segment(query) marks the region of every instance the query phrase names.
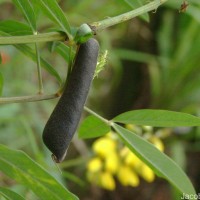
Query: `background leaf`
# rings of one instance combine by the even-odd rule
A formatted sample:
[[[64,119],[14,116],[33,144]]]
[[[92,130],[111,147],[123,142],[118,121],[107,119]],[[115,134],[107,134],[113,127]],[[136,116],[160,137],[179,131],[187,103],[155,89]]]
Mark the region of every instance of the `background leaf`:
[[[25,198],[24,198],[15,192],[11,190],[6,188],[0,187],[0,192],[1,196],[5,197],[7,200],[25,200]]]
[[[15,5],[21,10],[29,24],[32,29],[33,32],[37,32],[36,25],[36,19],[34,11],[32,6],[29,0],[12,0]]]
[[[11,35],[28,35],[32,34],[32,31],[30,27],[26,24],[13,20],[4,20],[0,21],[0,31],[3,32],[7,33]]]
[[[55,51],[62,56],[67,63],[70,63],[72,58],[74,58],[75,54],[75,50],[74,52],[73,49],[70,50],[69,46],[68,46],[62,42],[54,42],[50,44],[51,51]]]
[[[1,72],[0,73],[0,97],[2,95],[4,82],[3,76]]]
[[[191,195],[191,194],[195,194],[195,191],[190,181],[183,171],[182,170],[175,162],[160,151],[153,145],[137,135],[120,126],[114,123],[113,128],[115,129],[122,140],[129,148],[132,152],[138,156],[141,160],[154,170],[155,173],[163,178],[167,180],[178,189],[180,193],[183,193]]]
[[[117,116],[113,119],[114,122],[118,122],[128,124],[143,125],[147,125],[157,127],[168,127],[187,126],[199,126],[200,124],[200,118],[194,116],[186,113],[177,112],[165,110],[159,110],[146,109],[142,110],[135,110],[126,112],[121,114]]]
[[[120,49],[115,48],[115,49],[112,50],[114,54],[115,54],[119,57],[118,58],[125,60],[134,61],[145,63],[149,63],[155,60],[156,58],[156,56],[146,53],[142,53],[137,51],[125,49],[120,48]]]
[[[42,168],[24,153],[20,151],[12,150],[2,145],[0,145],[0,167],[1,171],[11,178],[22,184],[23,184],[30,189],[42,200],[64,200],[62,199],[74,200],[79,199],[71,193],[62,185]]]
[[[50,19],[53,21],[62,28],[63,31],[68,35],[69,39],[72,39],[71,30],[70,26],[66,17],[62,10],[59,6],[56,0],[32,0],[33,3],[41,5],[40,6],[40,8],[43,13]]]
[[[110,127],[106,124],[96,117],[91,115],[92,116],[89,116],[85,119],[84,120],[81,124],[79,131],[79,137],[83,139],[99,137],[104,135],[110,131]]]

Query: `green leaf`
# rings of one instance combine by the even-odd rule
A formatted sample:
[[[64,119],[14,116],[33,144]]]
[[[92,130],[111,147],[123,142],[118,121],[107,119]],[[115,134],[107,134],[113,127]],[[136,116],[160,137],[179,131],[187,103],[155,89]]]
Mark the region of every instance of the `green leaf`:
[[[69,39],[71,40],[72,39],[71,30],[70,26],[66,17],[62,10],[59,6],[56,0],[32,0],[33,3],[40,5],[41,11],[50,19],[62,28],[63,31],[67,34]]]
[[[109,126],[96,117],[92,115],[88,117],[82,122],[82,123],[79,130],[79,137],[83,139],[99,137],[104,135],[110,131],[110,126]]]
[[[24,15],[29,24],[32,29],[32,30],[34,33],[37,32],[36,25],[36,19],[34,11],[32,6],[29,0],[12,0],[15,5],[19,8]]]
[[[70,200],[74,200],[78,199],[76,196],[71,193],[52,176],[24,153],[22,151],[12,150],[2,145],[0,145],[0,170],[8,176],[14,180],[24,185],[30,189],[37,195],[40,200],[61,200],[65,199]]]
[[[74,52],[70,52],[70,48],[62,42],[56,42],[59,44],[55,46],[55,51],[62,56],[67,63],[70,63],[71,62],[70,58],[72,57],[70,55],[71,53],[73,58],[75,56],[75,52],[73,51]]]
[[[120,59],[124,60],[137,61],[135,62],[149,63],[157,59],[156,58],[154,55],[152,55],[147,53],[131,50],[120,48],[118,49],[116,48],[112,50],[114,54],[118,56]]]
[[[188,178],[179,166],[170,158],[161,152],[153,145],[147,141],[132,132],[131,132],[124,128],[114,123],[113,128],[115,129],[122,140],[134,154],[135,154],[145,163],[158,175],[167,180],[181,193],[192,195],[196,193],[189,179]]]
[[[11,35],[28,35],[32,34],[31,28],[26,24],[13,20],[3,20],[5,21],[0,21],[0,31],[3,32],[7,33]]]
[[[135,110],[126,112],[121,114],[117,116],[113,119],[114,122],[118,122],[126,124],[145,125],[147,125],[157,127],[168,127],[187,126],[200,126],[200,118],[186,113],[170,111],[166,110],[165,110],[164,110],[142,109],[144,110]]]
[[[4,197],[9,200],[25,200],[25,198],[24,198],[15,192],[11,190],[6,188],[0,187],[0,195]]]
[[[3,76],[1,72],[0,73],[0,97],[2,95],[4,82]]]

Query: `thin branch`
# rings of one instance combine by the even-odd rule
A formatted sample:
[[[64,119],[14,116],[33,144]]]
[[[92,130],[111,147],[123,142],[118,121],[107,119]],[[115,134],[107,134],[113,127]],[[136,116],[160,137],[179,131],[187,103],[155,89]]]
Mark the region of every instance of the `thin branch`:
[[[64,41],[68,38],[67,37],[64,33],[60,32],[52,32],[48,33],[41,33],[36,35],[32,35],[14,36],[0,36],[0,43],[1,45],[10,44],[20,44],[35,43],[42,42],[59,41]]]
[[[106,19],[96,22],[91,23],[90,26],[94,32],[95,33],[102,30],[114,25],[118,24],[131,19],[137,16],[141,15],[150,11],[156,10],[160,5],[164,3],[169,0],[155,0],[143,6],[131,11],[114,17],[110,17]],[[35,43],[42,42],[59,41],[63,41],[67,40],[67,36],[64,33],[60,32],[52,32],[48,33],[43,33],[35,35],[12,36],[10,36],[0,37],[0,44],[20,44]]]
[[[120,15],[114,17],[110,17],[101,21],[95,22],[90,24],[90,26],[94,32],[95,34],[98,31],[100,31],[109,27],[123,22],[131,19],[137,16],[141,15],[150,11],[157,10],[158,7],[162,4],[168,0],[154,0],[147,4],[136,9]]]
[[[94,34],[98,31],[100,31],[109,27],[123,22],[131,19],[135,17],[156,9],[162,4],[169,0],[155,0],[139,8],[126,13],[97,22],[90,24],[91,27],[94,32]],[[52,32],[48,33],[43,33],[35,35],[12,36],[8,36],[0,37],[0,45],[7,44],[19,44],[36,43],[41,42],[60,41],[64,41],[68,38],[67,37],[64,33],[58,32]],[[59,91],[58,93],[46,95],[44,94],[40,94],[28,96],[14,97],[4,97],[0,98],[0,104],[12,103],[29,102],[39,101],[43,100],[52,99],[60,96],[60,95]],[[106,123],[110,125],[112,124],[112,121],[109,121],[103,118],[99,115],[88,108],[84,107],[85,110],[90,113],[97,117]]]
[[[45,100],[52,99],[59,97],[60,97],[61,94],[58,92],[59,93],[51,94],[41,94],[26,96],[10,97],[1,97],[0,100],[0,104],[18,103],[27,102],[32,102]]]
[[[162,4],[169,0],[155,0],[143,6],[131,11],[114,17],[110,17],[101,21],[91,23],[90,26],[94,32],[94,34],[98,31],[100,31],[109,27],[123,22],[131,19],[135,17],[156,9]],[[0,44],[4,45],[5,44],[20,44],[35,43],[42,42],[59,41],[63,41],[67,40],[67,36],[64,33],[60,32],[52,32],[48,33],[43,33],[35,35],[12,36],[8,36],[0,37]]]
[[[100,119],[100,120],[104,122],[110,126],[112,122],[104,118],[89,108],[85,106],[84,105],[84,110],[93,115]]]
[[[42,94],[43,92],[43,85],[42,76],[41,69],[40,58],[40,54],[37,43],[35,43],[36,56],[37,64],[37,70],[38,76],[39,90],[39,94]]]

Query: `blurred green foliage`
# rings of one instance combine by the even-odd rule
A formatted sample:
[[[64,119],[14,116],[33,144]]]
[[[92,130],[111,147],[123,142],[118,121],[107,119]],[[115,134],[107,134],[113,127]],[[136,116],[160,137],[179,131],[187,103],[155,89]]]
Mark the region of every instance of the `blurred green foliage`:
[[[105,68],[94,81],[87,104],[103,116],[112,118],[117,114],[135,108],[153,108],[166,109],[185,112],[199,116],[200,108],[199,100],[200,96],[200,76],[199,72],[200,66],[199,60],[200,50],[200,24],[200,0],[190,0],[188,9],[183,13],[178,13],[182,0],[176,1],[170,0],[155,12],[122,24],[117,25],[101,32],[97,36],[100,43],[102,52],[108,49],[108,56]],[[77,194],[82,199],[114,199],[118,196],[123,199],[127,198],[127,190],[130,196],[134,195],[138,199],[155,199],[155,197],[163,199],[177,199],[179,195],[173,192],[174,197],[170,196],[169,191],[163,182],[158,182],[151,186],[143,184],[137,189],[123,189],[119,186],[117,190],[112,194],[90,185],[82,177],[85,172],[86,163],[91,154],[90,147],[91,141],[82,141],[75,137],[68,153],[68,158],[60,166],[64,172],[62,176],[51,160],[50,154],[41,141],[41,135],[45,124],[57,101],[58,100],[47,100],[49,101],[4,105],[0,105],[0,143],[15,149],[20,149],[24,151],[73,192]],[[22,53],[12,46],[0,46],[1,57],[0,74],[0,92],[2,96],[17,96],[38,94],[38,85],[36,64]],[[147,1],[115,0],[108,1],[82,0],[59,0],[59,4],[67,17],[65,29],[69,31],[68,22],[75,28],[84,23],[89,23],[120,14],[140,6]],[[196,154],[199,155],[200,147],[200,128],[181,129],[172,129],[173,134],[165,141],[169,153],[180,166],[186,167],[197,191],[200,192],[198,176],[199,172],[199,165],[194,159]],[[57,79],[65,80],[67,72],[67,66],[66,61],[68,53],[62,53],[63,49],[57,43],[49,44],[39,43],[40,54],[50,68],[54,69],[58,74]],[[22,13],[8,0],[0,0],[0,21],[11,19],[26,23]],[[0,173],[0,186],[8,186],[13,190],[31,200],[38,199],[31,191]],[[55,93],[60,86],[55,79],[43,67],[42,71],[45,93]],[[38,11],[35,16],[39,33],[53,27],[59,28],[47,17]],[[162,196],[155,188],[161,185]],[[143,188],[151,188],[145,195]],[[54,52],[48,50],[54,45]],[[189,161],[185,152],[191,156]],[[35,45],[28,45],[33,49]],[[34,21],[32,27],[35,31]],[[35,2],[34,7],[39,6]]]

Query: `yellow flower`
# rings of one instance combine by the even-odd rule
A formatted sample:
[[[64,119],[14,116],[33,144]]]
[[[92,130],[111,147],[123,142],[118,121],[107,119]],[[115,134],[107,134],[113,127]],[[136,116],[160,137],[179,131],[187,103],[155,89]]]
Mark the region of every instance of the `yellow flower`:
[[[126,147],[123,147],[120,151],[120,155],[122,158],[126,157],[130,150]]]
[[[163,128],[161,129],[160,129],[155,132],[156,136],[158,136],[160,138],[164,138],[169,137],[172,133],[172,129],[170,128]]]
[[[114,190],[116,186],[115,183],[115,181],[111,173],[104,171],[106,172],[102,172],[100,175],[100,183],[101,187],[102,187],[108,190]]]
[[[132,167],[133,167],[134,170],[136,170],[136,172],[140,174],[143,179],[144,179],[148,182],[152,182],[155,178],[155,175],[153,171],[142,161],[133,153],[126,147],[123,150],[123,154],[124,152],[126,153],[124,161],[127,166]]]
[[[141,134],[142,132],[142,128],[138,126],[131,124],[126,124],[125,127],[127,129],[138,134]]]
[[[154,173],[151,169],[152,168],[149,168],[146,164],[142,164],[144,165],[141,165],[139,173],[140,173],[140,174],[143,178],[144,179],[148,182],[153,182],[155,178],[155,174]]]
[[[129,150],[129,152],[126,157],[125,159],[125,163],[128,165],[130,165],[130,166],[135,168],[139,168],[142,163],[142,161],[133,153]]]
[[[98,139],[93,143],[92,147],[94,151],[95,152],[104,158],[106,157],[106,155],[114,151],[115,151],[117,143],[116,145],[116,141],[115,141],[112,139],[108,137],[103,137],[99,139]]]
[[[135,187],[139,185],[139,179],[136,173],[132,170],[131,169],[131,168],[125,165],[124,165],[120,167],[117,176],[118,174],[118,178],[121,184],[125,186],[129,186],[128,185]]]
[[[148,182],[154,181],[155,177],[154,172],[127,147],[121,148],[121,144],[118,139],[116,134],[113,134],[113,132],[109,132],[107,135],[98,139],[93,143],[92,148],[96,155],[96,156],[88,162],[87,169],[87,176],[88,180],[105,189],[110,190],[114,190],[116,186],[115,179],[113,178],[118,178],[119,182],[124,186],[128,186],[137,187],[140,182],[139,175]],[[138,133],[143,131],[147,131],[146,135],[146,139],[152,143],[157,148],[161,151],[164,151],[164,145],[160,139],[154,135],[151,134],[153,128],[148,126],[141,128],[141,127],[137,130],[138,126],[127,124],[126,127],[130,130],[134,130],[134,132]]]
[[[117,172],[119,164],[119,159],[118,155],[114,152],[111,152],[113,153],[108,154],[106,158],[105,159],[105,170],[111,172],[109,173],[115,174]]]
[[[144,131],[148,132],[152,132],[153,131],[153,127],[151,126],[143,126],[141,127],[145,130]]]
[[[99,173],[97,172],[98,173],[93,173],[89,171],[87,171],[87,179],[92,183],[98,184],[99,180]]]
[[[135,125],[131,124],[126,124],[125,127],[129,130],[134,131],[136,127]]]
[[[88,171],[92,172],[93,173],[100,171],[102,168],[102,162],[100,158],[96,157],[92,159],[91,159],[88,164],[87,167]]]
[[[153,136],[148,140],[153,144],[154,144],[156,148],[157,148],[162,152],[164,152],[164,146],[163,142],[157,137]]]

